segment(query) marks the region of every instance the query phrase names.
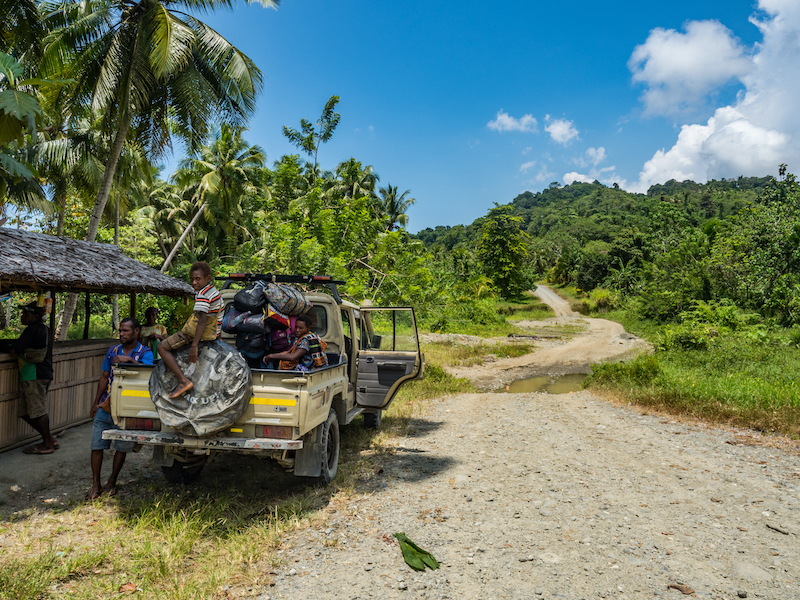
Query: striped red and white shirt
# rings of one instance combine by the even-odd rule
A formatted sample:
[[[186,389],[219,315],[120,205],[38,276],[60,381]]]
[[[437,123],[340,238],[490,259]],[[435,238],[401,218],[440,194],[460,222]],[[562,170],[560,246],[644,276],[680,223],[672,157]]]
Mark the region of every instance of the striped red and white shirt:
[[[207,313],[209,317],[216,319],[216,337],[219,337],[221,331],[223,302],[220,293],[214,285],[210,283],[196,294],[193,310],[195,312]]]

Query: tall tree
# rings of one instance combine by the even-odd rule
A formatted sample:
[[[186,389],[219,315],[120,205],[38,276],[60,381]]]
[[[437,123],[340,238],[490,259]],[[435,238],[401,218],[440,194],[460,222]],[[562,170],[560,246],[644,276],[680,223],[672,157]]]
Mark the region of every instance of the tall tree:
[[[335,172],[339,180],[340,194],[345,198],[355,198],[364,196],[374,198],[375,196],[375,190],[379,177],[375,172],[371,165],[362,168],[361,162],[351,158],[337,165]]]
[[[522,229],[524,222],[522,218],[508,214],[506,207],[499,207],[491,210],[483,224],[478,254],[485,272],[489,276],[504,298],[511,299],[519,296],[530,287],[531,282],[525,271],[526,261],[528,257],[528,236]]]
[[[283,128],[283,132],[287,139],[303,151],[313,160],[312,179],[312,185],[316,180],[318,162],[317,158],[320,146],[330,140],[340,121],[341,115],[334,110],[339,101],[339,96],[334,95],[329,98],[324,107],[321,115],[316,124],[317,127],[305,118],[301,119],[301,131],[285,126]]]
[[[87,102],[109,140],[107,162],[87,230],[86,240],[94,242],[110,194],[121,153],[129,134],[133,134],[146,149],[150,159],[158,157],[171,147],[173,133],[179,135],[190,148],[197,148],[206,138],[215,115],[223,115],[227,121],[242,123],[255,108],[255,99],[262,84],[262,74],[251,60],[216,31],[186,11],[193,10],[206,11],[234,6],[232,0],[56,0],[42,3],[42,12],[47,15],[46,26],[52,32],[48,37],[44,54],[46,64],[57,72],[69,74],[75,81],[64,101],[74,114],[80,114]],[[70,294],[61,321],[70,320],[77,300],[77,294]],[[275,8],[280,0],[245,0]]]
[[[73,107],[89,101],[94,114],[102,115],[101,126],[111,140],[109,156],[85,239],[94,241],[113,184],[116,168],[127,136],[132,133],[142,140],[152,159],[170,149],[173,132],[185,139],[190,148],[197,148],[207,136],[214,116],[220,114],[233,123],[242,123],[255,107],[255,98],[262,85],[261,72],[250,59],[213,29],[186,11],[194,9],[203,11],[233,7],[232,0],[81,0],[66,2],[45,2],[48,26],[54,30],[47,42],[46,56],[49,61],[60,62],[64,71],[72,73],[75,79],[68,101]],[[279,0],[246,0],[274,8]]]
[[[398,187],[389,185],[385,188],[380,188],[379,193],[381,197],[382,212],[387,222],[387,230],[390,231],[394,230],[396,225],[405,227],[408,222],[408,216],[405,211],[417,202],[412,197],[405,198],[411,192],[408,189],[398,196]]]
[[[250,146],[243,138],[244,128],[223,124],[215,134],[214,139],[210,145],[202,147],[196,157],[184,159],[174,177],[175,184],[192,193],[192,198],[198,202],[197,214],[204,217],[209,230],[214,229],[218,231],[218,242],[228,253],[233,253],[238,244],[237,230],[241,232],[243,219],[242,201],[245,197],[255,195],[260,178],[260,170],[264,167],[265,153],[258,145]],[[161,268],[165,271],[183,241],[179,241]],[[186,231],[198,221],[193,219]]]

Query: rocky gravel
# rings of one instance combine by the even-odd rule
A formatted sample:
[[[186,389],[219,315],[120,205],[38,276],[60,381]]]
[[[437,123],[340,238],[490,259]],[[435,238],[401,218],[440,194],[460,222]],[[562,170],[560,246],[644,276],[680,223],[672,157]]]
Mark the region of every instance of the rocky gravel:
[[[584,391],[570,394],[464,394],[436,401],[382,462],[382,470],[365,472],[354,493],[336,495],[316,525],[286,537],[273,586],[260,591],[260,600],[312,598],[419,598],[446,599],[611,598],[618,599],[699,597],[717,599],[747,598],[800,599],[800,459],[796,447],[750,432],[682,423],[612,405]],[[406,566],[392,534],[401,531],[438,558],[441,568],[418,573]]]

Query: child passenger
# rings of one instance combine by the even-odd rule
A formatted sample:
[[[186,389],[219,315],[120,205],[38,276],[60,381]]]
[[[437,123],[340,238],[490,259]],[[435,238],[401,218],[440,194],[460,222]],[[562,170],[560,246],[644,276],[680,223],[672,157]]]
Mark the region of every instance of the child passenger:
[[[158,347],[161,358],[166,366],[173,372],[178,379],[177,385],[168,397],[175,398],[192,389],[193,384],[179,367],[173,353],[176,349],[191,344],[188,358],[190,363],[196,363],[198,358],[199,341],[214,341],[220,336],[223,303],[220,293],[211,282],[211,270],[208,263],[202,261],[193,263],[190,270],[190,282],[196,293],[193,313],[184,326],[182,330],[168,337],[160,336],[161,342]]]
[[[296,318],[295,331],[296,340],[289,351],[266,355],[263,360],[268,366],[272,360],[279,360],[279,370],[291,370],[308,371],[312,369],[327,366],[328,362],[325,354],[326,342],[320,339],[316,334],[311,332],[312,321],[308,315],[301,315]]]

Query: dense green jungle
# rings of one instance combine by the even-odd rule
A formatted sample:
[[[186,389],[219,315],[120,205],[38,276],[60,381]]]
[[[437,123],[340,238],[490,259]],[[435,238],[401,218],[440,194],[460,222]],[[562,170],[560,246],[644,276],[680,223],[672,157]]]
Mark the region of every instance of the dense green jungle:
[[[0,24],[0,224],[93,241],[118,243],[128,255],[185,280],[191,262],[206,259],[218,275],[231,272],[322,273],[347,281],[340,291],[355,302],[415,306],[421,327],[431,331],[502,335],[515,331],[507,315],[528,306],[526,295],[538,281],[557,287],[584,314],[615,319],[654,343],[655,354],[626,363],[596,367],[589,382],[640,403],[798,435],[800,400],[796,387],[800,338],[800,230],[798,183],[785,165],[776,165],[777,177],[742,177],[704,183],[670,181],[637,195],[599,183],[552,184],[540,192],[526,192],[504,204],[501,199],[474,223],[407,232],[408,216],[416,200],[390,176],[391,165],[368,165],[345,155],[323,166],[318,157],[339,126],[339,97],[333,94],[317,116],[282,128],[298,152],[268,163],[266,150],[247,141],[247,119],[253,112],[264,79],[258,67],[232,44],[195,19],[181,21],[166,2],[0,2],[5,17]],[[113,297],[93,297],[90,336],[108,337],[118,319]],[[156,304],[167,327],[180,326],[188,309],[184,303],[153,296],[139,302],[139,311]],[[81,336],[83,308],[58,299],[60,339]],[[189,150],[169,176],[159,165],[178,140]],[[1,310],[0,336],[13,336],[19,331],[18,316]],[[452,202],[446,198],[422,198],[420,202]]]

